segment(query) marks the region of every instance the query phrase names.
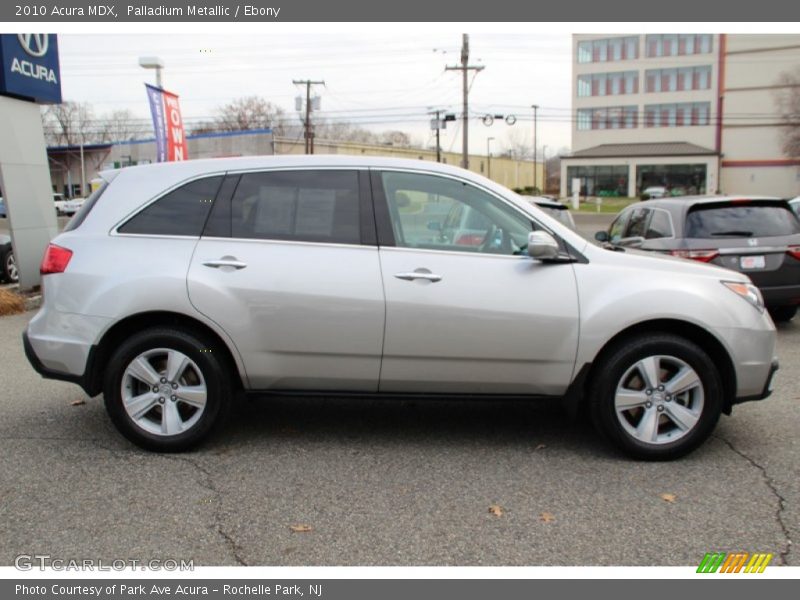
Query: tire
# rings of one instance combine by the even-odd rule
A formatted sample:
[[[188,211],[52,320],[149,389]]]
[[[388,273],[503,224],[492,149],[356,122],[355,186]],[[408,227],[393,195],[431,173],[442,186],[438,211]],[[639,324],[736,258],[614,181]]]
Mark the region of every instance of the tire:
[[[591,414],[595,427],[621,451],[634,458],[653,461],[676,459],[694,450],[710,436],[720,416],[723,405],[723,389],[719,372],[708,354],[693,342],[675,335],[658,333],[637,336],[613,347],[601,357],[592,384],[590,402]]]
[[[196,446],[210,435],[227,414],[232,393],[231,374],[228,370],[228,363],[220,352],[214,353],[214,345],[195,333],[165,328],[152,328],[134,335],[121,344],[109,359],[104,382],[104,396],[106,409],[114,425],[128,440],[145,449],[160,452],[181,452]]]
[[[15,259],[12,249],[10,247],[3,250],[0,254],[0,260],[2,261],[0,264],[0,274],[3,281],[10,283],[17,283],[19,280]]]
[[[787,322],[793,319],[797,311],[797,306],[781,306],[779,307],[773,307],[768,309],[771,316],[774,322]]]

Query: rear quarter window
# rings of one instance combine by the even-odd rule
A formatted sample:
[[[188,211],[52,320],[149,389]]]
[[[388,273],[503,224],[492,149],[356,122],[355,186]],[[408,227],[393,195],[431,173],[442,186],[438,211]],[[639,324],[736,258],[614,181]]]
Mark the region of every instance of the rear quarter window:
[[[192,181],[168,193],[149,205],[117,229],[119,233],[132,234],[186,236],[199,237],[202,231],[222,180],[222,176],[214,176]]]
[[[786,204],[751,203],[753,204],[722,204],[700,205],[692,208],[687,216],[685,236],[691,238],[754,237],[768,237],[792,235],[800,232],[800,222]]]

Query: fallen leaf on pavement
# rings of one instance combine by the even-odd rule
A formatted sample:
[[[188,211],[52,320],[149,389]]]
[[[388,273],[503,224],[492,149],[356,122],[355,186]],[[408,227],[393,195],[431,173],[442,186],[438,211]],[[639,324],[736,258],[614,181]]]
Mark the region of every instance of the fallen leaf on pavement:
[[[546,444],[540,444],[535,447],[535,449],[536,451],[544,449],[547,447]]]
[[[677,496],[673,494],[669,493],[663,493],[659,495],[661,499],[669,503],[673,503],[677,500]]]
[[[296,533],[305,533],[310,532],[314,529],[312,527],[306,524],[297,524],[289,526],[291,530]]]
[[[549,523],[553,521],[555,521],[555,517],[552,513],[546,512],[544,512],[539,515],[539,520],[545,523]]]
[[[491,505],[487,511],[495,516],[499,517],[503,516],[504,513],[502,507],[498,505]]]
[[[79,406],[84,405],[86,404],[85,400],[78,400],[71,402],[70,406]]]

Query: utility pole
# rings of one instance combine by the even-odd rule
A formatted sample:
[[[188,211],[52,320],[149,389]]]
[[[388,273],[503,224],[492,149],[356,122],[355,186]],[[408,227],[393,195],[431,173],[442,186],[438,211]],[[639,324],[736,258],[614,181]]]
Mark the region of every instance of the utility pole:
[[[538,105],[532,105],[533,113],[533,183],[534,191],[538,187],[537,150],[537,117]]]
[[[430,115],[434,115],[435,120],[436,124],[435,128],[436,134],[436,162],[439,163],[441,162],[440,132],[442,122],[440,116],[441,110],[436,110],[429,113]]]
[[[312,110],[310,93],[312,85],[325,85],[324,80],[317,81],[307,80],[293,80],[293,84],[306,86],[305,119],[304,125],[305,133],[305,154],[314,154],[313,135],[311,125],[311,114]]]
[[[491,154],[490,143],[496,138],[492,137],[488,137],[487,140],[487,178],[491,179]]]
[[[458,70],[462,71],[463,92],[463,108],[462,125],[463,129],[462,138],[462,167],[466,169],[469,168],[468,133],[468,95],[469,91],[468,76],[468,72],[472,70],[478,72],[484,69],[484,66],[469,65],[469,38],[468,34],[462,34],[461,64],[456,66],[446,66],[444,70]]]
[[[547,195],[547,188],[549,180],[548,179],[548,172],[547,155],[546,153],[547,149],[547,145],[543,145],[543,180],[542,195]]]

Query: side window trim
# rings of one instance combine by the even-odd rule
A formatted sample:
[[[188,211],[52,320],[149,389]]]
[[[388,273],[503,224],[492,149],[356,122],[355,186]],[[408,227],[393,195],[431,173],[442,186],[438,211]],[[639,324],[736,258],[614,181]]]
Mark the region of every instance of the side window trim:
[[[242,175],[235,173],[227,173],[221,184],[213,205],[206,219],[201,236],[202,237],[223,237],[230,238],[232,233],[231,212],[231,202]],[[218,231],[210,230],[212,223],[212,219],[218,211],[225,211],[225,214],[221,215],[223,220],[222,231]]]

